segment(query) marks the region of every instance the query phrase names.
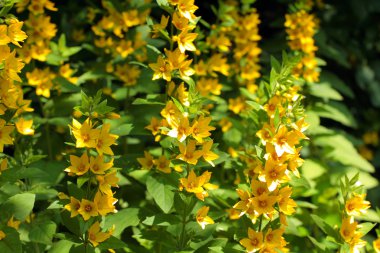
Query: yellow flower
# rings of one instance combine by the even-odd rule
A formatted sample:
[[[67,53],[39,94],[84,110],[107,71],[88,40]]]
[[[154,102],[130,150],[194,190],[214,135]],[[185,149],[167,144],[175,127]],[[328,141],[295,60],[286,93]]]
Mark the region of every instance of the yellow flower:
[[[266,143],[271,141],[274,135],[275,131],[274,126],[271,125],[267,123],[264,123],[263,127],[259,130],[256,134],[261,140],[264,145],[266,145]]]
[[[93,202],[86,199],[82,199],[80,204],[80,208],[78,209],[78,213],[82,215],[82,216],[85,221],[91,218],[91,217],[95,217],[98,216],[98,209],[97,205]]]
[[[89,166],[91,171],[95,174],[105,174],[105,171],[113,167],[113,159],[109,162],[106,163],[105,164],[103,155],[99,155],[95,158],[91,156],[90,159],[90,164]]]
[[[52,89],[53,85],[52,80],[55,76],[55,74],[51,72],[49,68],[46,68],[43,70],[36,68],[31,72],[26,72],[26,76],[28,80],[28,84],[32,86],[36,86],[36,93],[37,95],[41,95],[45,97],[50,97],[50,90]]]
[[[373,241],[373,247],[376,253],[380,253],[380,238],[379,238]]]
[[[167,121],[168,124],[171,125],[173,124],[173,121],[178,121],[178,118],[183,117],[181,113],[174,103],[171,100],[167,102],[165,107],[161,112],[162,117],[164,117]]]
[[[20,73],[25,64],[23,63],[21,59],[17,58],[16,57],[16,50],[13,50],[5,59],[4,70],[3,68],[3,73],[2,73],[5,79],[8,79],[20,82],[22,82],[21,78],[19,77],[17,73]]]
[[[80,124],[77,120],[73,119],[73,122],[71,127],[74,136],[76,139],[76,147],[79,148],[87,147],[89,148],[93,148],[97,147],[97,145],[96,141],[99,137],[100,133],[100,130],[96,129],[92,129],[93,125],[89,118],[88,117],[83,124]],[[101,148],[99,150],[105,151]],[[102,145],[99,146],[102,147]]]
[[[65,170],[66,172],[77,175],[78,176],[84,175],[90,168],[89,158],[87,154],[87,152],[84,152],[81,157],[73,156],[75,155],[70,155],[70,161],[71,165],[67,168]]]
[[[118,187],[117,182],[118,184],[119,178],[116,176],[117,172],[116,170],[113,170],[109,172],[104,176],[98,174],[96,178],[99,183],[99,190],[103,193],[107,195],[112,196],[113,194],[111,188],[112,187]]]
[[[4,239],[6,236],[6,235],[1,229],[0,231],[0,241]]]
[[[189,173],[188,178],[180,178],[180,190],[183,190],[184,187],[187,192],[189,192],[194,193],[198,199],[204,201],[204,198],[208,196],[208,192],[204,189],[213,189],[217,188],[217,186],[210,183],[208,183],[211,177],[211,172],[205,171],[201,176],[197,177],[193,169]]]
[[[187,78],[195,73],[195,72],[190,66],[192,62],[192,59],[188,60],[186,60],[188,56],[181,52],[179,48],[177,48],[173,51],[170,51],[166,49],[165,48],[165,53],[167,57],[167,61],[170,65],[172,69],[173,70],[174,70],[178,69],[181,77],[186,79]]]
[[[178,47],[181,53],[183,53],[187,50],[188,51],[196,51],[196,48],[193,42],[196,38],[199,35],[196,33],[188,33],[188,30],[184,30],[177,36],[173,36],[173,41],[178,43]]]
[[[368,145],[373,144],[371,145],[377,146],[379,142],[379,140],[378,133],[375,131],[370,131],[372,132],[367,132],[363,135],[362,139],[363,138],[364,143]]]
[[[10,135],[13,131],[14,130],[14,126],[9,126],[5,125],[6,123],[6,121],[2,119],[0,119],[0,152],[3,152],[4,145],[9,144],[13,144],[12,137],[11,139]]]
[[[285,173],[286,171],[286,164],[279,164],[274,161],[274,160],[270,159],[266,161],[265,166],[263,173],[259,176],[260,181],[265,182],[266,182],[269,190],[272,191],[276,189],[280,182],[286,181],[288,178]]]
[[[206,97],[210,95],[210,93],[215,95],[219,95],[221,94],[221,90],[223,86],[219,83],[218,79],[214,78],[209,78],[201,77],[197,82],[197,89],[201,95]]]
[[[99,191],[98,191],[95,196],[94,201],[98,209],[98,213],[103,216],[107,215],[109,213],[116,212],[115,206],[114,205],[117,201],[117,199],[112,196],[108,195],[104,195]]]
[[[25,119],[21,117],[15,124],[18,132],[23,135],[33,135],[34,133],[34,129],[31,128],[33,124],[33,120],[23,120]]]
[[[178,12],[174,12],[173,16],[172,23],[178,30],[183,30],[188,29],[186,30],[191,30],[195,28],[195,25],[193,24],[189,24],[189,20],[185,17],[183,16]]]
[[[8,169],[8,162],[7,158],[5,158],[1,160],[0,165],[0,176],[2,172]]]
[[[207,162],[214,167],[215,166],[213,162],[211,161],[218,159],[219,157],[218,155],[211,151],[212,145],[213,145],[213,141],[211,140],[212,141],[207,141],[203,143],[201,153],[202,151],[202,156],[205,160]]]
[[[358,228],[358,223],[354,221],[353,220],[351,217],[347,217],[342,219],[342,225],[340,229],[340,233],[342,237],[346,242],[350,243],[353,238],[354,238],[356,232],[357,226]]]
[[[270,227],[269,229],[265,235],[264,241],[266,245],[266,246],[270,246],[272,248],[281,247],[282,235],[284,232],[284,230],[282,229],[278,229],[272,230]]]
[[[170,160],[168,160],[164,154],[157,159],[153,160],[153,163],[156,167],[156,169],[164,173],[168,173],[167,174],[171,172],[170,164]]]
[[[194,0],[179,0],[177,1],[179,13],[184,17],[191,21],[194,21],[196,17],[194,14],[194,13],[198,8],[198,7],[194,5]]]
[[[269,190],[266,183],[264,182],[259,181],[255,179],[252,179],[251,184],[251,188],[253,196],[259,196],[265,193],[269,193]]]
[[[152,38],[158,38],[161,30],[165,30],[165,29],[167,26],[169,18],[169,16],[162,15],[161,18],[160,23],[158,24],[154,24],[152,28]]]
[[[7,25],[3,24],[4,25],[0,25],[0,45],[6,45],[11,41],[7,34]]]
[[[254,230],[250,228],[248,228],[248,238],[245,238],[239,241],[242,246],[245,247],[246,251],[251,253],[259,251],[264,245],[263,242],[263,233],[261,232],[257,232]]]
[[[191,132],[192,137],[200,143],[202,143],[204,138],[208,137],[212,134],[209,132],[215,130],[215,127],[209,125],[211,121],[211,117],[205,117],[201,116],[196,120],[194,120],[191,129],[192,129]]]
[[[286,126],[285,125],[281,125],[278,130],[276,134],[274,135],[272,140],[272,144],[274,144],[276,152],[278,156],[282,156],[285,153],[289,154],[293,154],[295,153],[295,149],[294,147],[299,141],[298,135],[293,131],[288,131]]]
[[[8,220],[7,225],[9,227],[11,227],[17,230],[18,230],[21,223],[21,221],[14,220],[14,216],[12,214],[12,217]]]
[[[250,192],[239,189],[236,189],[237,194],[239,195],[240,201],[233,206],[233,208],[241,211],[240,214],[240,216],[244,215],[248,210],[251,202],[251,196]]]
[[[370,207],[370,203],[369,201],[365,201],[366,194],[359,194],[353,193],[353,197],[352,197],[346,201],[345,208],[346,211],[348,215],[353,216],[358,216],[367,212],[367,208],[368,210]]]
[[[202,151],[200,150],[196,150],[196,141],[192,140],[190,140],[186,146],[184,144],[180,143],[179,142],[179,147],[180,153],[176,158],[184,161],[190,164],[196,165],[198,161],[198,160],[202,155]]]
[[[245,110],[247,107],[245,101],[245,99],[241,97],[234,98],[236,99],[231,98],[228,100],[229,104],[228,109],[232,111],[236,114],[238,114]]]
[[[112,155],[114,154],[111,148],[109,147],[112,145],[116,145],[115,141],[118,139],[118,136],[114,134],[110,134],[109,132],[110,128],[110,124],[109,123],[104,123],[106,124],[103,124],[101,130],[100,128],[100,132],[95,141],[96,145],[95,147],[97,151],[100,155],[105,154]]]
[[[157,63],[153,63],[149,64],[149,66],[154,72],[152,80],[154,80],[162,78],[167,81],[170,82],[171,80],[171,73],[172,69],[169,63],[165,61],[165,60],[160,54],[157,59]]]
[[[8,28],[8,35],[10,39],[10,42],[19,47],[21,47],[22,46],[18,43],[21,42],[22,42],[28,37],[25,32],[21,30],[22,26],[23,26],[23,22],[20,22],[16,20],[10,24]]]
[[[270,214],[275,210],[273,206],[277,201],[278,197],[276,196],[271,196],[267,193],[263,193],[263,194],[252,198],[252,202],[251,203],[253,209],[257,217],[258,216],[262,214]]]
[[[146,169],[150,170],[153,166],[153,158],[152,156],[148,151],[144,151],[144,158],[137,158],[137,160],[142,167],[142,169]]]
[[[214,220],[208,216],[207,216],[209,209],[209,207],[207,206],[202,206],[197,212],[196,216],[196,220],[200,226],[204,229],[206,225],[213,224],[214,224]]]
[[[71,218],[77,216],[79,214],[78,210],[79,210],[81,206],[81,202],[77,199],[73,197],[70,197],[70,203],[65,205],[64,208],[70,212],[71,212]]]
[[[274,118],[276,112],[278,109],[280,117],[283,113],[284,112],[284,108],[282,106],[282,99],[281,97],[276,95],[277,96],[274,96],[263,106],[264,110],[265,110],[270,118]]]
[[[231,121],[227,118],[223,118],[217,123],[220,125],[222,132],[227,132],[233,125]]]
[[[292,188],[288,186],[286,186],[279,190],[279,198],[278,202],[279,206],[281,212],[287,215],[290,215],[294,213],[295,211],[295,207],[297,207],[297,206],[296,202],[292,199],[290,197],[292,193]]]
[[[181,142],[183,142],[191,133],[192,135],[192,127],[190,127],[188,118],[184,116],[181,116],[177,118],[172,120],[171,120],[170,124],[172,128],[167,134],[167,135],[171,137],[176,138]]]
[[[113,232],[113,229],[111,229],[106,232],[101,232],[100,227],[100,223],[97,221],[89,228],[88,233],[88,238],[92,245],[95,247],[99,245],[99,243],[103,242],[109,238],[110,238]]]

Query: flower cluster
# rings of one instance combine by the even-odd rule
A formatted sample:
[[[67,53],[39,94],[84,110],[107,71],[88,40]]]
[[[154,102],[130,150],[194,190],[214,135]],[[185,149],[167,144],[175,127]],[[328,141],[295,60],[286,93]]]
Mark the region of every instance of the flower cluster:
[[[152,33],[154,38],[161,36],[168,40],[170,44],[170,50],[164,48],[165,56],[159,55],[156,63],[148,64],[154,72],[152,80],[163,79],[167,82],[166,93],[167,98],[165,107],[161,111],[162,119],[152,118],[150,125],[146,127],[156,137],[156,141],[160,141],[166,136],[172,139],[178,151],[169,155],[162,151],[162,155],[158,159],[154,159],[149,153],[145,151],[145,158],[137,159],[143,168],[150,169],[155,165],[158,170],[164,173],[171,173],[171,168],[181,174],[179,190],[194,194],[198,199],[203,201],[208,195],[207,190],[218,188],[209,182],[212,172],[206,171],[198,177],[196,167],[201,158],[212,166],[215,166],[213,161],[219,157],[213,151],[213,141],[210,136],[215,127],[210,125],[212,119],[208,115],[207,108],[202,106],[202,96],[208,96],[207,86],[213,90],[214,94],[220,93],[220,85],[211,79],[202,78],[194,85],[191,77],[195,72],[191,65],[192,61],[186,53],[188,51],[197,51],[194,42],[199,34],[192,32],[196,26],[197,18],[194,13],[198,8],[193,1],[178,0],[169,2],[174,11],[169,17],[162,15],[160,24],[152,24]],[[206,205],[199,211],[196,219],[203,229],[207,221],[210,225],[212,219],[206,215],[209,209]],[[183,81],[176,85],[175,79],[181,79],[190,85],[188,89]],[[170,20],[171,29],[169,34],[166,28]],[[220,65],[215,62],[215,69],[208,69],[215,72]],[[182,165],[185,165],[186,170],[184,175]]]
[[[2,64],[0,71],[0,159],[0,176],[4,170],[8,170],[8,160],[7,155],[3,154],[5,145],[10,145],[14,144],[14,139],[12,135],[15,129],[22,135],[34,135],[34,129],[32,129],[33,121],[24,119],[21,115],[26,112],[32,112],[34,108],[30,108],[31,100],[24,99],[24,93],[21,85],[22,81],[19,75],[25,64],[23,59],[16,56],[16,49],[12,48],[15,46],[22,49],[22,42],[28,37],[22,29],[24,22],[20,21],[12,15],[9,15],[1,18],[0,32],[1,36],[0,44],[1,50],[0,56]],[[18,229],[21,221],[15,219],[12,214],[7,223],[7,227]],[[0,229],[0,241],[7,236],[6,232]]]
[[[254,153],[247,151],[242,158],[248,168],[244,171],[249,181],[250,185],[250,189],[236,189],[241,200],[233,206],[235,210],[230,211],[232,218],[238,218],[246,214],[256,226],[256,230],[249,228],[248,233],[248,237],[239,241],[245,247],[248,252],[269,252],[277,250],[283,251],[287,250],[285,241],[282,236],[287,225],[286,216],[291,215],[295,212],[296,202],[291,198],[292,188],[288,185],[293,175],[299,178],[298,168],[302,165],[303,161],[300,157],[300,141],[307,138],[303,133],[307,127],[303,117],[299,117],[299,113],[296,105],[301,98],[297,91],[297,86],[292,86],[278,91],[264,104],[263,108],[267,115],[268,121],[263,124],[261,129],[256,134],[259,139],[262,146],[263,154]],[[264,220],[270,223],[279,218],[280,226],[273,230],[266,225],[264,230],[262,226]],[[257,225],[257,220],[259,220],[259,225]]]
[[[319,80],[319,71],[317,61],[315,54],[317,50],[313,36],[315,35],[318,25],[318,20],[315,15],[311,14],[306,11],[302,9],[296,12],[290,14],[286,14],[285,19],[286,17],[285,26],[289,41],[288,43],[290,48],[295,51],[298,51],[302,53],[302,58],[300,62],[293,71],[296,76],[302,76],[306,81],[311,82],[315,82]]]
[[[351,252],[359,252],[359,249],[365,247],[366,241],[361,239],[364,235],[360,230],[361,225],[354,219],[366,213],[370,206],[370,202],[365,200],[366,194],[360,194],[354,191],[352,192],[348,191],[344,198],[345,202],[344,205],[344,209],[342,219],[342,224],[340,230],[340,234],[344,242],[348,244]],[[352,185],[357,182],[350,181],[352,182],[351,186]]]
[[[29,18],[25,23],[27,28],[26,33],[28,35],[28,39],[22,49],[18,50],[18,52],[23,58],[26,64],[29,64],[33,59],[41,62],[47,62],[47,56],[52,52],[50,48],[50,42],[55,36],[57,32],[57,28],[55,24],[51,22],[51,17],[45,13],[45,9],[51,11],[57,11],[57,9],[52,1],[24,0],[17,3],[17,12],[20,13],[27,10],[29,13]],[[50,97],[50,92],[53,88],[53,84],[52,79],[54,79],[56,75],[49,67],[43,69],[35,68],[31,72],[27,72],[26,76],[28,80],[28,84],[36,88],[36,94],[45,97]]]
[[[107,214],[116,212],[115,204],[117,200],[111,187],[116,187],[119,180],[116,169],[113,169],[114,154],[111,146],[116,144],[118,136],[110,133],[110,123],[103,123],[93,118],[95,112],[82,123],[74,119],[70,128],[73,135],[76,141],[75,148],[83,149],[82,156],[70,155],[70,166],[65,169],[69,176],[74,176],[82,178],[82,182],[87,184],[86,190],[83,197],[80,199],[75,196],[70,196],[70,202],[64,206],[71,214],[71,218],[75,217],[79,215],[86,221],[93,217],[95,218],[92,224],[88,231],[88,239],[94,247],[111,236],[112,229],[107,232],[100,232],[100,226],[99,222],[96,218],[106,216]]]
[[[87,14],[88,22],[93,24],[91,28],[95,36],[94,44],[99,49],[107,56],[112,58],[103,60],[107,63],[104,69],[109,73],[113,73],[122,84],[124,86],[132,86],[136,85],[137,81],[141,74],[141,70],[135,65],[125,62],[128,58],[128,62],[134,61],[143,62],[147,59],[146,50],[146,43],[141,32],[135,28],[145,23],[148,14],[149,16],[150,8],[144,8],[143,12],[134,7],[128,6],[126,11],[121,11],[117,9],[113,5],[106,1],[102,1],[102,5],[103,9],[95,9],[91,7],[87,9]],[[133,31],[134,37],[128,40],[132,36],[127,36]],[[102,14],[100,19],[97,20],[98,14]],[[84,35],[84,30],[79,32]]]

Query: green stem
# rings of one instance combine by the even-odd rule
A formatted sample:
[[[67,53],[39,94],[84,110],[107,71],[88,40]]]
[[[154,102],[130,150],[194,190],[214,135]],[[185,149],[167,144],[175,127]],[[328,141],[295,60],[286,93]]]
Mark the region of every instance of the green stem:
[[[259,233],[261,231],[262,227],[262,223],[263,215],[261,215],[259,219]]]
[[[46,140],[48,152],[48,156],[50,161],[53,160],[52,147],[50,135],[50,127],[48,121],[48,115],[45,113],[42,102],[39,96],[38,95],[38,99],[42,114],[44,119],[46,119],[45,128],[46,136]]]
[[[186,230],[185,232],[186,227],[187,213],[187,208],[188,206],[186,202],[184,210],[182,217],[182,228],[181,233],[179,239],[179,246],[180,246],[179,248],[180,250],[184,249],[185,245],[184,246],[185,242],[185,238],[186,234],[185,236]]]

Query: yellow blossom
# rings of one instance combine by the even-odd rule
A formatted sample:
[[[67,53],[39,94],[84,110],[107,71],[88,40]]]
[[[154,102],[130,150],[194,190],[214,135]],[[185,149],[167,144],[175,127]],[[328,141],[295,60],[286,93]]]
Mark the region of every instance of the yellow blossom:
[[[106,232],[101,232],[100,225],[101,224],[97,221],[89,228],[88,233],[88,238],[92,245],[95,247],[99,245],[99,243],[101,243],[108,239],[112,235],[113,231],[113,229],[111,229]]]
[[[175,36],[173,36],[173,41],[178,43],[178,47],[181,53],[183,53],[187,50],[188,51],[196,51],[196,48],[193,42],[196,38],[199,35],[196,33],[188,33],[188,30],[183,30],[179,35]]]
[[[18,132],[23,135],[33,135],[34,133],[34,129],[32,129],[33,121],[34,120],[23,120],[25,119],[21,117],[15,124]]]
[[[17,230],[18,230],[21,223],[21,221],[15,220],[13,214],[9,220],[8,219],[7,226],[10,227],[11,227]]]
[[[0,152],[3,152],[4,146],[5,145],[9,144],[13,144],[13,141],[10,135],[13,131],[14,130],[14,126],[10,126],[6,125],[6,121],[2,119],[0,119]]]
[[[6,235],[1,229],[0,231],[0,241],[4,239],[6,236]]]
[[[202,155],[202,151],[198,150],[196,150],[196,143],[194,140],[190,140],[186,146],[184,144],[180,143],[179,142],[179,146],[180,154],[176,158],[184,161],[190,164],[196,165],[198,161],[198,160]]]
[[[144,158],[137,158],[137,160],[142,167],[142,169],[146,169],[150,170],[153,166],[154,165],[153,162],[153,158],[151,154],[147,151],[144,151]]]
[[[240,240],[240,244],[244,247],[245,247],[246,251],[251,253],[259,251],[264,245],[263,242],[263,233],[261,232],[257,232],[254,230],[250,228],[248,228],[248,238],[245,238]]]
[[[79,148],[87,147],[90,148],[94,148],[98,146],[96,142],[96,141],[99,137],[100,133],[100,130],[91,128],[93,127],[92,123],[88,117],[83,124],[80,124],[77,120],[73,119],[72,126],[69,127],[72,129],[73,134],[76,139],[76,147]],[[100,149],[98,150],[103,150],[104,153],[104,149]]]
[[[208,216],[207,216],[209,209],[209,207],[207,206],[203,206],[197,211],[196,218],[197,223],[203,228],[201,229],[205,229],[205,226],[210,224],[214,224],[214,220]]]
[[[94,201],[98,209],[98,213],[103,216],[108,215],[106,214],[116,212],[115,206],[114,205],[117,201],[118,200],[111,195],[108,195],[104,194],[104,195],[99,191],[98,191],[95,196]]]
[[[154,72],[152,80],[154,80],[162,78],[167,81],[170,82],[171,80],[171,74],[172,68],[168,62],[166,62],[164,58],[160,55],[157,59],[157,63],[153,63],[149,64],[149,66]]]
[[[358,216],[367,212],[367,208],[368,210],[370,207],[370,202],[365,200],[366,194],[359,194],[353,193],[353,196],[349,199],[347,200],[345,205],[345,209],[348,215],[353,216]]]
[[[169,161],[164,154],[157,159],[153,160],[153,163],[156,167],[156,169],[164,173],[171,173],[170,163],[170,159]]]
[[[105,171],[113,167],[113,159],[109,162],[106,163],[105,164],[103,155],[99,155],[95,158],[91,156],[90,158],[90,162],[89,167],[91,171],[95,174],[105,174]]]
[[[208,183],[211,177],[211,172],[205,171],[201,176],[197,177],[193,169],[189,173],[188,178],[180,178],[180,190],[185,189],[187,192],[194,193],[198,199],[204,201],[204,198],[208,196],[208,191],[207,193],[206,189],[213,189],[217,188],[217,186],[210,183]]]
[[[79,210],[81,206],[81,202],[77,199],[73,197],[70,197],[70,203],[65,205],[65,207],[63,207],[71,213],[71,218],[77,216],[79,214],[78,210]]]
[[[67,168],[65,170],[66,172],[80,176],[86,173],[90,168],[89,158],[86,152],[84,152],[81,157],[73,156],[75,155],[70,155],[70,161],[71,165]]]
[[[112,155],[114,154],[111,148],[109,147],[112,145],[116,145],[116,141],[118,138],[118,136],[114,134],[110,134],[109,132],[110,128],[110,124],[109,123],[105,123],[100,130],[100,132],[98,136],[96,136],[96,131],[94,134],[96,139],[95,142],[96,143],[95,147],[97,151],[100,155],[105,154]]]
[[[93,202],[86,199],[82,199],[80,203],[80,208],[78,209],[78,213],[82,215],[82,216],[85,221],[91,218],[91,217],[95,217],[98,216],[98,209],[97,205]]]

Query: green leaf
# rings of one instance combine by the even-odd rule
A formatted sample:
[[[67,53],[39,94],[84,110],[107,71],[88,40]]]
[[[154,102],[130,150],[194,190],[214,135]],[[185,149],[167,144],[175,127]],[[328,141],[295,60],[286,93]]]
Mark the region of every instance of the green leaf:
[[[336,240],[336,242],[339,242],[341,240],[340,237],[339,233],[335,230],[320,217],[316,215],[312,214],[311,213],[311,217],[315,223],[326,235],[330,236]]]
[[[334,89],[327,83],[315,83],[310,86],[310,91],[309,89],[310,94],[316,97],[320,97],[324,100],[332,99],[330,100],[343,100],[343,98],[341,94]]]
[[[122,241],[119,239],[113,236],[112,236],[105,241],[99,244],[97,247],[98,248],[102,250],[115,249],[117,249],[127,247],[127,244]]]
[[[71,247],[72,247],[74,243],[70,241],[65,240],[61,240],[59,241],[54,243],[53,245],[48,252],[49,253],[65,253],[69,252]]]
[[[314,237],[308,236],[307,236],[313,244],[319,248],[320,250],[325,251],[326,247],[323,243],[318,242]]]
[[[173,206],[174,200],[174,194],[173,190],[177,189],[171,185],[170,184],[165,177],[161,176],[154,175],[154,176],[149,176],[146,183],[148,192],[153,198],[157,205],[161,208],[164,213],[169,213],[169,212]]]
[[[11,197],[1,205],[0,209],[4,211],[1,212],[5,212],[11,215],[14,215],[15,219],[22,221],[24,221],[26,218],[31,212],[34,206],[35,196],[35,194],[27,193],[20,193],[22,194],[17,194]]]
[[[261,105],[258,103],[254,101],[246,101],[247,104],[253,108],[253,109],[257,111],[263,108],[262,105]]]
[[[65,78],[60,76],[57,76],[54,80],[53,78],[53,83],[57,85],[60,88],[60,92],[61,91],[65,93],[71,93],[80,92],[81,90],[81,88],[72,83]]]
[[[305,160],[302,166],[302,174],[306,179],[311,180],[317,178],[323,174],[327,171],[327,169],[320,161],[311,159],[305,159]]]
[[[316,112],[320,117],[327,118],[334,120],[346,126],[356,128],[357,124],[354,118],[351,113],[345,105],[341,103],[335,102],[330,102],[329,104],[319,103],[316,104],[312,109],[312,111]]]
[[[32,227],[29,233],[29,238],[32,242],[43,243],[41,244],[51,245],[53,237],[56,231],[57,226],[53,221],[49,220],[45,220],[41,222],[34,222],[32,223]]]
[[[136,226],[139,224],[140,220],[139,213],[139,209],[137,208],[126,208],[114,214],[107,215],[105,219],[105,224],[103,228],[108,229],[115,225],[115,229],[113,233],[113,235],[117,236],[121,234],[125,228],[132,226]]]
[[[5,233],[6,237],[1,240],[0,241],[0,252],[3,253],[22,253],[22,244],[19,237],[19,234],[15,229],[7,227],[5,227],[1,230]]]
[[[124,136],[129,135],[133,128],[133,125],[131,124],[123,124],[111,130],[111,133],[114,134],[115,134],[119,136]]]
[[[354,94],[350,87],[346,84],[334,74],[325,70],[324,69],[321,73],[320,78],[320,82],[329,84],[331,87],[337,90],[342,94],[350,98],[354,98]]]
[[[319,136],[315,136],[313,141],[315,145],[322,147],[326,152],[326,157],[335,161],[337,161],[345,165],[350,165],[364,171],[369,172],[374,172],[376,168],[366,160],[359,154],[351,142],[344,136],[334,131],[330,131],[329,134],[323,134]]]
[[[364,236],[374,228],[377,224],[375,223],[366,222],[364,223],[359,223],[361,224],[357,227],[359,227],[358,232],[359,233],[363,236]]]

